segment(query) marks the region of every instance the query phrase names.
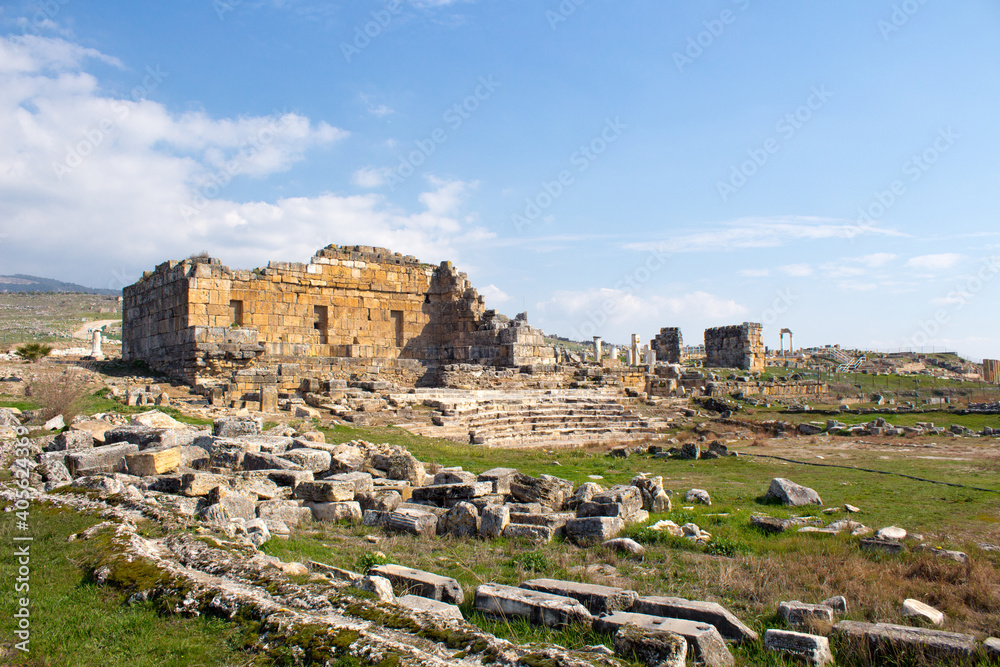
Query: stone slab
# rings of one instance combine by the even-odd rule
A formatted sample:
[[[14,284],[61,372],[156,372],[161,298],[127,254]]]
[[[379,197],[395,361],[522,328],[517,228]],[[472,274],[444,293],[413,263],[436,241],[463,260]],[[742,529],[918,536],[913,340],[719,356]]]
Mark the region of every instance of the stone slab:
[[[464,594],[460,585],[455,579],[394,564],[385,564],[371,568],[370,574],[384,577],[389,579],[397,593],[408,594],[413,594],[447,603],[460,604],[464,601]]]
[[[621,588],[544,578],[527,580],[521,584],[521,588],[555,594],[576,599],[593,614],[596,615],[617,610],[629,610],[638,598],[638,594],[634,591]]]
[[[636,598],[629,611],[657,616],[687,620],[714,625],[724,639],[737,642],[756,642],[760,636],[743,623],[734,615],[718,603],[691,600],[673,597],[645,596]]]
[[[731,667],[734,663],[734,659],[721,635],[713,625],[688,620],[668,618],[632,612],[616,611],[610,614],[595,619],[593,624],[596,631],[612,634],[625,625],[633,625],[648,631],[664,631],[674,633],[686,638],[692,658],[708,667]]]
[[[593,623],[593,618],[590,612],[578,601],[573,598],[497,584],[483,584],[476,588],[474,609],[494,618],[505,619],[520,617],[528,619],[532,623],[554,628],[560,628],[577,623]]]

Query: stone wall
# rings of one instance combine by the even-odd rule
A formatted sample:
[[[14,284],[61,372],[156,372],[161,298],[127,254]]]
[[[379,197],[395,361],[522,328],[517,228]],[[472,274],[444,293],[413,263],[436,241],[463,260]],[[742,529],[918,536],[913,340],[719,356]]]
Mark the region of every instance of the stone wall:
[[[273,385],[285,390],[295,390],[304,378],[351,379],[381,376],[403,385],[432,384],[442,364],[473,363],[501,367],[554,363],[554,351],[523,317],[511,321],[485,309],[484,303],[464,273],[457,272],[448,261],[436,267],[385,249],[365,246],[341,247],[332,245],[319,251],[308,264],[272,262],[264,270],[232,270],[213,258],[195,258],[164,263],[124,290],[123,359],[139,360],[190,384],[218,388],[228,394],[240,394]]]
[[[738,368],[753,371],[764,371],[764,348],[762,340],[762,326],[758,323],[745,322],[738,325],[706,329],[704,333],[705,340],[706,366],[715,367]]]
[[[651,348],[656,351],[656,360],[675,364],[681,362],[683,345],[681,332],[679,328],[675,327],[663,327],[650,344]]]
[[[983,380],[986,382],[996,384],[1000,384],[1000,360],[990,359],[983,359]]]

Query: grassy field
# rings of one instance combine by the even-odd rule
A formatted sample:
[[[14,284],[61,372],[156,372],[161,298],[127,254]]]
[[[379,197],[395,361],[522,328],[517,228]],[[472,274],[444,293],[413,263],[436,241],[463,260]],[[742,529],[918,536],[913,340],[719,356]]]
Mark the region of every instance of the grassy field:
[[[31,633],[28,653],[18,650],[12,645],[20,640],[14,637],[16,600],[12,585],[19,566],[11,548],[13,536],[25,534],[15,529],[14,514],[0,514],[0,579],[4,582],[5,594],[0,597],[0,664],[36,667],[63,665],[114,667],[166,667],[264,665],[240,649],[240,627],[214,618],[187,618],[160,615],[150,603],[126,605],[123,594],[113,589],[97,587],[90,579],[89,565],[94,557],[94,544],[86,541],[67,542],[68,536],[101,521],[98,517],[36,505],[30,509],[29,533],[34,539],[30,548],[30,590],[24,593],[30,599]]]
[[[0,348],[12,348],[21,343],[30,342],[63,342],[72,341],[71,334],[87,321],[121,319],[121,313],[116,297],[86,294],[55,293],[51,294],[9,293],[0,293]]]

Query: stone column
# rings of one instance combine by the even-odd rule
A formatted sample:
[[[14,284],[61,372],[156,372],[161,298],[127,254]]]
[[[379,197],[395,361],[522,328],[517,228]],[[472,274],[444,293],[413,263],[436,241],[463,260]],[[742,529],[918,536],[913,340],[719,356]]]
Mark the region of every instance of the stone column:
[[[630,365],[637,365],[639,362],[639,335],[633,333],[631,336],[630,361]]]
[[[92,347],[91,356],[97,359],[103,358],[102,349],[101,351],[102,334],[99,329],[94,329],[92,332]]]
[[[594,346],[595,362],[600,363],[602,356],[602,338],[599,336],[593,336]]]

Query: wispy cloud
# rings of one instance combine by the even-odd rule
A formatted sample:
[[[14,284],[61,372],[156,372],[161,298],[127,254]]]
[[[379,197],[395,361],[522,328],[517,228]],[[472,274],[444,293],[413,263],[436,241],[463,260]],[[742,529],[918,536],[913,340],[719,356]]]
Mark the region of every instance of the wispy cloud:
[[[624,248],[629,250],[646,251],[653,249],[663,252],[713,252],[743,249],[781,247],[797,241],[832,239],[850,239],[865,235],[888,236],[907,236],[896,230],[872,226],[860,226],[851,221],[805,216],[783,216],[771,218],[743,218],[731,221],[707,225],[708,229],[697,232],[666,237],[662,239],[624,244]]]
[[[946,270],[954,266],[964,258],[961,254],[953,253],[941,253],[937,254],[931,254],[914,257],[905,262],[907,267],[924,271],[936,272]]]

